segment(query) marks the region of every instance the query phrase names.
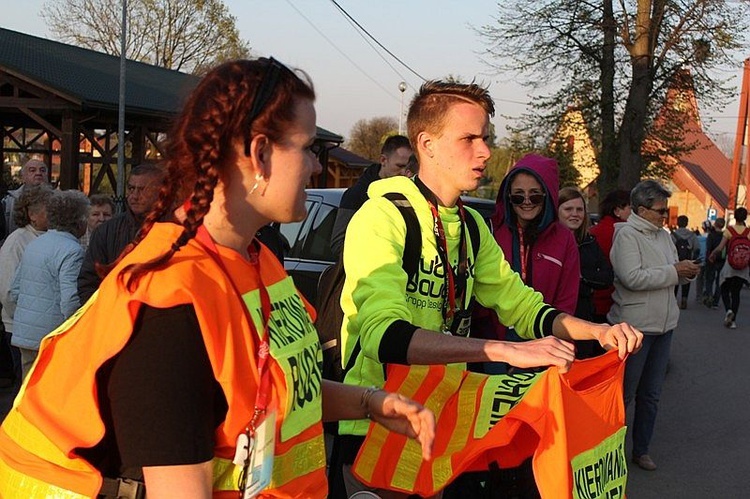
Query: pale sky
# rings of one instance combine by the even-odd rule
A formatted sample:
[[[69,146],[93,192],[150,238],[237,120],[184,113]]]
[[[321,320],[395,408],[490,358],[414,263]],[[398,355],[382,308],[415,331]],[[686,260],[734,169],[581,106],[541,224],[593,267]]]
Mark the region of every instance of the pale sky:
[[[381,50],[377,53],[329,0],[225,0],[228,9],[236,17],[241,36],[248,41],[255,55],[272,55],[286,64],[304,69],[311,77],[317,92],[318,125],[346,137],[357,119],[388,116],[398,119],[401,107],[400,81],[405,81],[408,87],[403,96],[404,109],[421,80]],[[372,1],[337,0],[339,4],[386,47],[418,73],[427,79],[444,77],[451,74],[466,80],[476,79],[487,84],[496,103],[497,115],[493,121],[499,136],[505,135],[506,116],[516,117],[523,113],[530,96],[506,75],[494,75],[478,54],[485,48],[472,28],[491,23],[497,9],[497,0],[384,0]],[[42,37],[50,37],[38,14],[46,0],[4,0],[0,9],[0,26]],[[708,131],[724,150],[723,141],[734,141],[739,96],[723,112],[709,111],[705,116]],[[741,63],[738,63],[734,85],[740,86]]]

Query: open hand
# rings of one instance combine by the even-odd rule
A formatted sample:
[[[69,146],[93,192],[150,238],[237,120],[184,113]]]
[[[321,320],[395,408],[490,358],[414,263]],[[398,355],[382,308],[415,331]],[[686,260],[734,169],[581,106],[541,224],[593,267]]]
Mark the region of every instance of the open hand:
[[[390,430],[418,440],[421,445],[423,459],[430,460],[435,436],[435,416],[431,410],[414,401],[399,394],[378,390],[371,397],[368,402],[368,410],[373,420]]]

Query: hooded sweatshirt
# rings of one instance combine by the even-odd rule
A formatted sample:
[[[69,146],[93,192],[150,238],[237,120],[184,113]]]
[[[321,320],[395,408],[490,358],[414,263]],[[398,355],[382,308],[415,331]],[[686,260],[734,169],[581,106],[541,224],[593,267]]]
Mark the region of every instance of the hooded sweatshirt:
[[[557,213],[559,184],[557,162],[553,159],[533,154],[529,154],[520,159],[511,169],[502,182],[496,202],[496,210],[492,218],[495,238],[512,268],[520,275],[522,270],[520,240],[516,216],[509,198],[511,181],[520,172],[534,176],[546,193],[544,208],[538,220],[535,239],[530,245],[526,242],[527,273],[525,283],[542,294],[545,302],[566,313],[574,314],[577,303],[580,273],[580,261],[578,249],[573,233],[558,220]],[[472,335],[487,338],[505,338],[506,328],[489,314],[485,314],[480,310],[477,314],[492,319],[475,321]]]

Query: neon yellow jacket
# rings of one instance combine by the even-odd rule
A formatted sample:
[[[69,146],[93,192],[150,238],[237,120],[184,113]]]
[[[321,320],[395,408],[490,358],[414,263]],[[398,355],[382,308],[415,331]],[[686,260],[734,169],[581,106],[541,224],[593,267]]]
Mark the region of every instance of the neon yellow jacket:
[[[384,386],[384,373],[381,353],[385,350],[400,347],[393,340],[400,331],[416,327],[437,331],[441,330],[443,300],[441,291],[445,281],[433,231],[433,220],[429,205],[413,181],[405,177],[396,177],[374,182],[368,190],[369,199],[350,221],[345,239],[344,256],[346,279],[341,297],[341,304],[344,315],[341,334],[344,347],[343,364],[347,363],[359,337],[362,349],[353,367],[346,375],[345,383],[363,386]],[[503,324],[515,327],[520,336],[530,339],[540,338],[551,333],[551,323],[556,313],[553,308],[543,303],[541,294],[526,286],[509,265],[480,215],[470,208],[465,208],[467,215],[473,216],[479,229],[480,245],[475,262],[471,241],[466,230],[470,274],[467,285],[467,296],[474,296],[478,303],[495,311]],[[422,229],[422,253],[417,283],[410,283],[407,290],[407,276],[401,265],[406,233],[404,218],[393,203],[382,196],[392,192],[403,193],[413,206]],[[452,268],[457,265],[461,226],[457,208],[440,207],[439,212],[445,231]],[[365,435],[369,421],[341,421],[339,429],[342,434]]]

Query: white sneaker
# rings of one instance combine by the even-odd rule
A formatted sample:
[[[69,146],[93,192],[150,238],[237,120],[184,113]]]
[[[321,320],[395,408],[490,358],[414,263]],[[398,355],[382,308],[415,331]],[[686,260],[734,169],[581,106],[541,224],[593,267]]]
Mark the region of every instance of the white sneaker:
[[[734,318],[734,314],[732,310],[727,310],[725,316],[724,323],[725,327],[730,327],[730,326],[733,322]]]
[[[732,321],[729,325],[729,329],[737,329],[737,326],[736,322]]]

